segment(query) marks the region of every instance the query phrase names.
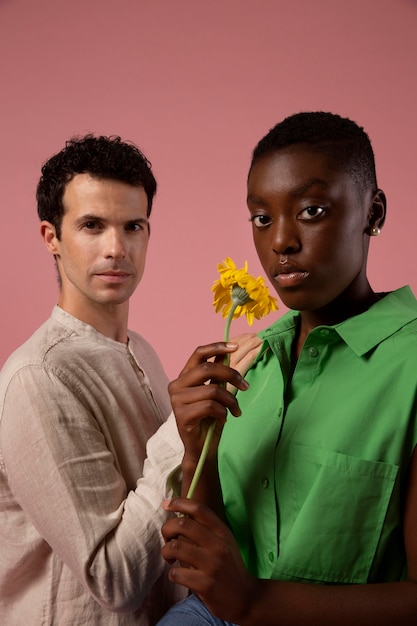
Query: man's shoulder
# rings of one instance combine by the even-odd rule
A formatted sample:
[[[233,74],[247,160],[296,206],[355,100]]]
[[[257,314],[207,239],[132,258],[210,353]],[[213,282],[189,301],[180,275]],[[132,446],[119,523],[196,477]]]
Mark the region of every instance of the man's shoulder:
[[[44,366],[47,356],[54,347],[58,345],[70,336],[72,331],[59,324],[51,317],[50,317],[22,344],[8,357],[0,373],[0,380],[10,379],[16,372],[26,367],[40,367]]]

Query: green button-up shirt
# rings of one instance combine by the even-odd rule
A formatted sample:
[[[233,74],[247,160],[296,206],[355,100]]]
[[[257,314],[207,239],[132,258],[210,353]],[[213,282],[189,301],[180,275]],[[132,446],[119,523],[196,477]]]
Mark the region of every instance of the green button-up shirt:
[[[295,367],[291,361],[291,350],[300,313],[290,312],[260,334],[264,340],[263,349],[247,376],[250,389],[237,395],[243,413],[239,419],[229,418],[222,435],[219,452],[219,468],[227,515],[249,569],[258,577],[326,583],[359,583],[401,579],[405,574],[405,555],[401,522],[407,469],[417,438],[417,302],[409,288],[405,287],[387,295],[365,312],[338,325],[317,327],[309,334]]]

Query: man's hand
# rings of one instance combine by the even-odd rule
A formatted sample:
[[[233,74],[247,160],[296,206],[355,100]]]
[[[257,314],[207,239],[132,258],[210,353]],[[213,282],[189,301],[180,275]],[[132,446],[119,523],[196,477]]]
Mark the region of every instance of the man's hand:
[[[259,353],[263,343],[262,339],[254,333],[246,333],[235,337],[231,341],[238,344],[238,349],[230,354],[230,366],[238,371],[244,377],[255,360]],[[238,390],[228,383],[227,387],[230,392],[235,393]]]

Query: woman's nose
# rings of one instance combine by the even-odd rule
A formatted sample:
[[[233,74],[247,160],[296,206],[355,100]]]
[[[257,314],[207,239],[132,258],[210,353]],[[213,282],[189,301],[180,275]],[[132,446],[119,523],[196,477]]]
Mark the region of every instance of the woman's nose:
[[[272,245],[274,250],[277,254],[286,255],[298,251],[301,245],[297,229],[294,224],[286,220],[280,220],[274,224],[273,239]]]

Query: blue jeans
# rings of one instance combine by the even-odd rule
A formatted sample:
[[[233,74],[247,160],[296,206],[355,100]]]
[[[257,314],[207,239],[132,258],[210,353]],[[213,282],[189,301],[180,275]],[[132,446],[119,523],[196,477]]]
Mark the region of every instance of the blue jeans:
[[[201,601],[195,595],[191,595],[184,600],[173,606],[157,624],[158,626],[238,626],[214,617]]]

